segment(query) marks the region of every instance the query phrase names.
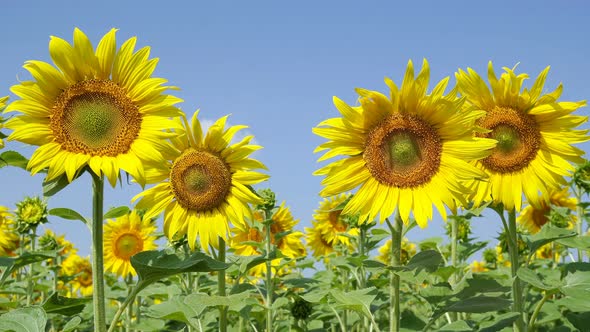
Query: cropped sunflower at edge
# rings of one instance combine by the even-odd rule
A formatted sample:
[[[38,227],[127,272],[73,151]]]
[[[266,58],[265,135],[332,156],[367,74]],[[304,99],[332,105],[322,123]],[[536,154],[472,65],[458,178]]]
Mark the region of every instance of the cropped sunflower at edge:
[[[456,74],[459,92],[476,108],[485,112],[485,116],[478,120],[477,124],[489,131],[478,135],[498,140],[498,144],[490,156],[475,163],[478,168],[487,172],[490,178],[488,182],[474,181],[467,185],[475,191],[474,201],[476,205],[491,199],[497,203],[503,203],[505,209],[521,211],[523,193],[531,205],[538,207],[549,198],[551,190],[566,185],[565,176],[569,176],[574,169],[570,162],[581,163],[584,151],[571,145],[588,141],[587,130],[574,129],[586,121],[588,117],[570,114],[579,108],[586,105],[586,101],[572,102],[557,102],[563,90],[561,83],[553,92],[542,94],[549,67],[541,72],[530,89],[523,88],[523,82],[530,77],[526,74],[515,75],[514,69],[503,68],[505,72],[497,79],[491,61],[488,66],[488,79],[491,90],[477,73],[469,67],[466,72],[460,69]]]
[[[8,102],[9,97],[0,97],[0,111],[1,111],[5,108],[6,104],[7,100]],[[4,146],[4,143],[3,138],[7,137],[6,136],[0,132],[0,148],[1,150]],[[0,129],[2,129],[3,128],[5,119],[4,120],[1,116],[0,119]]]
[[[262,203],[261,199],[247,187],[267,180],[269,176],[255,170],[267,168],[260,162],[248,156],[262,146],[249,144],[253,136],[247,136],[237,143],[231,144],[232,139],[236,133],[247,126],[239,125],[226,128],[227,115],[219,119],[209,128],[208,133],[203,133],[196,111],[190,127],[185,121],[184,130],[179,130],[180,136],[172,139],[165,155],[168,160],[164,163],[154,165],[146,174],[147,183],[159,183],[134,197],[133,201],[141,198],[137,205],[137,209],[148,209],[143,218],[153,218],[164,210],[164,231],[169,240],[187,234],[189,246],[194,250],[197,236],[204,251],[209,252],[209,244],[218,249],[219,237],[227,241],[229,229],[228,220],[239,228],[246,228],[244,218],[253,219],[249,204]]]
[[[343,116],[326,120],[313,129],[314,133],[329,140],[316,148],[315,152],[326,151],[319,161],[337,157],[343,157],[317,170],[315,175],[325,175],[321,196],[331,196],[360,187],[343,211],[343,214],[360,214],[360,222],[370,221],[378,215],[381,222],[398,210],[403,221],[408,224],[411,211],[419,225],[424,228],[432,217],[432,205],[434,204],[442,216],[446,219],[445,205],[453,207],[456,201],[466,205],[465,196],[469,191],[460,182],[475,178],[480,179],[485,178],[485,173],[468,162],[487,157],[496,143],[493,139],[473,137],[473,121],[486,113],[463,107],[464,98],[457,99],[455,93],[443,95],[448,83],[448,77],[439,82],[431,92],[427,94],[430,73],[428,63],[425,59],[420,73],[415,77],[412,61],[408,63],[406,73],[400,89],[391,79],[384,80],[390,89],[389,96],[373,91],[358,88],[360,106],[352,107],[334,96],[334,104]]]
[[[29,71],[34,79],[12,86],[11,91],[20,98],[7,106],[5,112],[17,111],[23,114],[10,118],[4,126],[13,130],[8,139],[39,146],[32,156],[27,167],[34,174],[48,167],[47,182],[65,173],[69,182],[86,164],[97,175],[105,174],[112,186],[116,184],[121,169],[133,176],[142,185],[145,181],[144,162],[160,162],[163,138],[171,137],[172,133],[161,130],[173,127],[173,122],[167,118],[177,116],[181,113],[173,105],[183,100],[163,93],[172,87],[163,86],[165,79],[151,77],[159,59],[148,59],[151,48],[145,47],[135,52],[136,38],[130,38],[117,50],[115,34],[117,29],[113,29],[101,39],[95,51],[87,36],[77,28],[73,31],[73,45],[60,38],[52,36],[49,45],[49,52],[55,66],[42,61],[32,60],[25,63],[24,68]]]

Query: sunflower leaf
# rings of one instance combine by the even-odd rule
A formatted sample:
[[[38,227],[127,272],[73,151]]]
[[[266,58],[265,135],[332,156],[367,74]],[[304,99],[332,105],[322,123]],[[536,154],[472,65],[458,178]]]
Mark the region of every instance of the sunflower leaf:
[[[38,262],[44,261],[51,258],[55,258],[57,255],[56,251],[39,251],[37,252],[26,252],[19,256],[15,258],[9,257],[0,257],[0,269],[4,268],[0,280],[0,285],[2,285],[7,278],[11,275],[13,271],[24,266]]]
[[[6,151],[0,154],[0,168],[4,167],[5,166],[12,166],[20,168],[26,170],[27,165],[29,160],[16,151]]]
[[[35,306],[31,307],[22,308],[11,311],[0,316],[0,326],[2,326],[2,331],[34,332],[44,332],[47,320],[47,315],[41,307]]]
[[[82,216],[82,215],[75,211],[71,209],[67,208],[54,208],[50,210],[49,209],[48,214],[51,215],[56,216],[64,219],[71,220],[78,220],[84,222],[85,224],[89,224],[91,223]]]
[[[79,314],[83,310],[87,303],[91,302],[91,298],[69,298],[60,296],[56,293],[53,293],[45,302],[42,306],[46,313],[50,313],[61,314],[67,316],[71,316]]]
[[[563,239],[573,237],[577,235],[577,233],[573,231],[557,227],[548,223],[542,227],[541,231],[533,235],[523,235],[523,238],[529,248],[530,252],[534,252],[538,249],[544,245],[560,239]]]
[[[104,214],[103,219],[113,219],[121,217],[129,213],[130,211],[129,207],[125,206],[121,206],[119,207],[113,208]]]

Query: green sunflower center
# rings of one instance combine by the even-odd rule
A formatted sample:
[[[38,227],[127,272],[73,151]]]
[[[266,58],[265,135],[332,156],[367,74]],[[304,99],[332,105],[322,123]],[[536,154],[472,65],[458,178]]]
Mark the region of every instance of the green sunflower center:
[[[192,149],[188,149],[179,157],[175,161],[172,167],[170,177],[170,181],[176,200],[185,208],[201,212],[210,210],[220,206],[225,200],[231,188],[232,180],[230,169],[222,159],[216,155],[206,151],[199,151]]]
[[[142,251],[143,247],[143,242],[141,238],[136,234],[127,233],[118,237],[115,242],[115,255],[119,258],[127,260],[132,256]]]
[[[132,144],[138,136],[141,128],[142,117],[137,107],[126,94],[125,90],[113,82],[106,80],[86,80],[73,85],[60,94],[55,103],[50,121],[50,126],[58,143],[66,150],[71,152],[102,156],[115,156],[128,152]]]
[[[499,125],[492,131],[491,136],[494,139],[498,141],[496,148],[502,153],[508,154],[518,148],[521,142],[520,141],[519,135],[517,130],[510,126],[504,125]]]
[[[416,115],[396,113],[384,119],[370,131],[367,137],[363,157],[372,176],[382,184],[403,188],[414,188],[429,182],[439,169],[442,150],[441,138],[433,127]]]

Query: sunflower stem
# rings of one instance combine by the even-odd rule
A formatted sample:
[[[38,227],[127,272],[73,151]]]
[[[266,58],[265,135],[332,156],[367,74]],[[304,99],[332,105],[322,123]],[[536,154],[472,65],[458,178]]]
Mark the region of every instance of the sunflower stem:
[[[219,309],[220,313],[219,322],[219,332],[227,332],[227,306],[220,306]],[[226,277],[225,270],[218,271],[218,296],[226,296],[226,292],[225,277]],[[218,260],[225,264],[226,248],[226,244],[224,239],[220,237],[219,241]]]
[[[524,332],[525,330],[525,324],[523,316],[522,290],[521,283],[517,275],[517,274],[520,263],[518,251],[518,237],[516,225],[516,213],[514,208],[508,212],[508,227],[506,231],[511,241],[508,240],[511,265],[511,273],[513,281],[512,286],[513,308],[513,312],[520,314],[514,324],[515,331]]]
[[[390,277],[390,297],[391,301],[390,306],[390,332],[398,332],[400,329],[400,320],[401,316],[400,309],[400,277],[392,269]],[[391,267],[393,268],[401,266],[401,246],[402,238],[403,224],[400,214],[396,213],[393,225],[387,220],[388,225],[390,229],[392,237],[391,254]]]
[[[458,241],[457,236],[458,231],[457,228],[457,216],[453,214],[450,219],[451,219],[451,265],[455,268],[458,266],[457,248]],[[454,272],[451,281],[453,288],[457,282],[459,276],[455,273]],[[455,322],[458,318],[458,313],[450,313],[451,319]]]
[[[266,234],[266,252],[267,256],[266,265],[266,303],[267,307],[266,328],[266,332],[271,332],[273,324],[273,316],[272,303],[273,299],[272,294],[273,294],[272,275],[272,262],[270,256],[272,248],[271,227],[272,220],[271,215],[271,211],[266,211],[266,224],[265,228]]]
[[[115,331],[118,322],[121,316],[129,305],[136,297],[139,292],[146,286],[140,284],[142,283],[140,282],[134,286],[132,289],[129,294],[125,300],[118,309],[114,316],[113,320],[112,320],[108,330],[108,332],[112,332]]]
[[[91,172],[93,180],[93,209],[92,232],[92,269],[93,291],[94,327],[94,332],[102,332],[106,331],[106,327],[104,285],[104,269],[103,238],[103,202],[104,180],[102,176],[99,176]]]
[[[578,234],[578,238],[583,236],[583,229],[584,215],[585,213],[584,208],[581,204],[582,194],[582,190],[578,187],[573,190],[577,200],[577,205],[576,209],[577,217],[576,229]],[[578,248],[577,250],[578,262],[583,262],[584,251],[582,249]]]
[[[532,331],[531,332],[535,330],[534,327],[536,320],[544,304],[551,296],[548,291],[543,294],[543,297],[537,304],[531,317],[529,321],[528,327],[528,331]]]
[[[27,294],[26,305],[29,306],[32,304],[32,300],[34,289],[33,281],[34,275],[34,264],[30,264],[29,270],[27,278]],[[30,235],[31,248],[31,252],[34,252],[36,248],[35,249],[36,231],[36,227],[34,227],[33,229],[32,227],[32,232]]]
[[[365,251],[366,239],[366,233],[367,229],[364,224],[359,227],[359,253],[361,257],[364,257],[366,253]],[[359,285],[360,289],[364,289],[366,286],[366,277],[364,267],[362,264],[359,268],[359,272],[360,276]],[[363,317],[363,326],[365,327],[369,326],[369,320],[367,317]]]

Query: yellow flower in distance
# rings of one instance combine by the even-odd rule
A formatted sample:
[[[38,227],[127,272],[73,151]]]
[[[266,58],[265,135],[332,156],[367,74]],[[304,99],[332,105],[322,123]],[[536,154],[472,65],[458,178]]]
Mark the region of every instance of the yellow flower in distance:
[[[8,102],[9,97],[0,97],[0,111],[1,111],[5,108],[6,104],[7,100]],[[4,137],[3,134],[0,133],[0,148],[1,150],[4,146],[4,142],[2,138]],[[1,116],[0,118],[0,129],[4,128],[3,127],[4,120]]]
[[[444,79],[427,95],[430,72],[428,64],[425,59],[420,73],[415,78],[413,65],[410,60],[400,89],[388,78],[386,82],[390,89],[389,96],[363,89],[355,89],[360,96],[360,107],[352,107],[335,97],[333,102],[343,117],[327,119],[312,131],[329,140],[317,147],[316,152],[326,151],[319,161],[339,156],[344,157],[327,165],[314,174],[326,176],[322,183],[324,187],[320,194],[324,196],[332,196],[361,186],[343,210],[343,214],[360,214],[360,222],[372,221],[378,214],[381,222],[398,210],[403,221],[408,224],[411,211],[422,229],[432,217],[432,204],[436,206],[442,216],[446,219],[445,205],[455,207],[455,200],[466,205],[465,196],[469,191],[460,183],[465,180],[485,177],[485,173],[475,168],[470,161],[486,157],[496,144],[495,140],[473,137],[473,122],[484,113],[463,108],[463,99],[457,99],[455,93],[443,95],[448,83],[448,77]]]
[[[151,48],[145,47],[135,52],[136,37],[129,39],[117,50],[115,34],[117,29],[112,29],[101,40],[95,50],[86,35],[77,28],[73,31],[73,45],[60,38],[52,36],[49,45],[49,52],[56,67],[46,62],[34,60],[27,61],[24,66],[34,78],[11,87],[11,91],[22,99],[12,102],[4,112],[18,111],[23,114],[12,118],[5,123],[6,127],[13,130],[8,139],[39,146],[33,154],[27,167],[33,175],[47,168],[47,182],[65,173],[70,182],[86,164],[97,175],[105,175],[114,187],[121,169],[129,173],[141,184],[145,183],[144,166],[145,162],[162,162],[161,149],[165,147],[162,140],[173,133],[161,131],[172,127],[173,122],[167,118],[180,115],[180,111],[172,105],[183,100],[162,93],[171,87],[162,86],[167,80],[151,77],[159,59],[148,59]]]
[[[104,251],[105,271],[114,273],[125,278],[130,274],[135,276],[136,272],[130,262],[130,257],[142,251],[152,250],[157,248],[155,242],[156,238],[154,234],[157,228],[155,224],[149,219],[140,217],[134,209],[128,214],[114,220],[110,219],[104,226]]]
[[[14,251],[18,248],[19,240],[18,234],[16,229],[13,215],[7,207],[0,206],[0,256],[10,256],[14,255]]]
[[[569,190],[567,187],[558,190],[554,189],[549,189],[549,202],[539,199],[539,206],[527,205],[521,212],[516,221],[523,225],[531,234],[535,234],[540,231],[541,227],[546,224],[549,220],[548,216],[551,210],[551,206],[565,207],[573,211],[575,211],[577,207],[577,199],[574,197],[570,197]],[[574,218],[574,215],[569,217]]]
[[[549,243],[542,246],[538,249],[536,250],[535,254],[535,258],[540,259],[546,259],[551,260],[559,263],[560,257],[561,259],[560,250],[564,248],[562,247],[556,243]]]
[[[72,288],[72,292],[75,293],[79,291],[82,296],[89,296],[93,294],[92,279],[92,269],[89,257],[83,258],[76,254],[72,254],[63,261],[61,271],[67,276],[73,277],[69,284]]]
[[[480,273],[489,271],[490,270],[486,267],[486,263],[482,261],[473,261],[471,265],[470,266],[471,271],[475,273]]]
[[[574,129],[587,120],[585,116],[570,115],[579,108],[586,105],[586,101],[574,102],[557,102],[562,92],[562,85],[552,92],[546,94],[542,93],[549,67],[542,71],[530,89],[522,88],[524,80],[528,78],[527,74],[515,74],[514,69],[505,68],[499,80],[490,61],[488,68],[488,77],[491,91],[481,77],[469,67],[467,72],[460,70],[456,75],[459,91],[473,105],[479,110],[485,111],[485,116],[477,121],[478,125],[488,131],[477,135],[492,138],[499,142],[489,157],[476,162],[476,167],[489,173],[489,181],[472,181],[468,185],[475,192],[474,199],[476,206],[488,200],[503,204],[506,209],[520,211],[522,204],[522,194],[534,206],[540,206],[542,200],[548,200],[551,189],[566,185],[565,177],[575,170],[570,162],[579,163],[583,161],[580,156],[585,152],[571,145],[588,141],[587,130]]]
[[[170,239],[187,234],[189,245],[193,250],[198,236],[202,248],[208,253],[210,243],[217,249],[220,236],[226,241],[229,228],[228,219],[238,228],[246,228],[244,218],[252,218],[249,203],[261,203],[260,198],[247,187],[268,179],[268,175],[260,173],[254,170],[266,168],[262,163],[248,156],[262,146],[248,144],[254,136],[248,135],[239,142],[231,144],[231,140],[238,131],[247,127],[242,125],[225,128],[227,116],[218,119],[209,129],[207,133],[203,134],[197,111],[192,118],[192,127],[185,123],[185,130],[179,138],[173,139],[166,153],[168,161],[154,166],[147,175],[148,183],[161,183],[135,196],[133,200],[141,199],[137,205],[138,209],[148,209],[143,218],[153,218],[164,210],[164,232]]]
[[[403,265],[407,264],[412,257],[416,254],[416,244],[409,242],[408,238],[403,238],[401,245],[401,264]],[[379,254],[376,259],[387,265],[391,265],[391,250],[392,240],[390,239],[385,242],[385,244],[378,249]]]

